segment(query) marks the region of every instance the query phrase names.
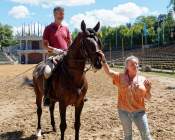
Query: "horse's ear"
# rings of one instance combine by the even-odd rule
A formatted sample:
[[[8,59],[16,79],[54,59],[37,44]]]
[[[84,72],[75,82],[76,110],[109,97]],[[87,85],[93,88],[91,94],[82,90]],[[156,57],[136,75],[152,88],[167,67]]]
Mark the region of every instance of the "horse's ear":
[[[81,30],[84,32],[86,32],[86,25],[84,21],[85,20],[82,20],[81,25]]]
[[[99,32],[98,31],[100,28],[100,23],[99,21],[93,29],[95,32]]]

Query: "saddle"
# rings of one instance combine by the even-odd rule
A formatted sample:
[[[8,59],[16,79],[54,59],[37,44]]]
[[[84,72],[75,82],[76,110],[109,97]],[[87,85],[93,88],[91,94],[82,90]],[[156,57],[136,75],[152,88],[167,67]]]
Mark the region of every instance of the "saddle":
[[[53,70],[54,72],[56,68],[60,66],[63,61],[63,59],[65,55],[55,55],[57,56],[52,56],[47,59],[46,62],[43,61],[38,64],[35,68],[33,72],[33,76],[36,78],[38,78],[38,77],[43,75],[44,71],[44,69],[47,63],[49,63],[53,64],[54,69]]]

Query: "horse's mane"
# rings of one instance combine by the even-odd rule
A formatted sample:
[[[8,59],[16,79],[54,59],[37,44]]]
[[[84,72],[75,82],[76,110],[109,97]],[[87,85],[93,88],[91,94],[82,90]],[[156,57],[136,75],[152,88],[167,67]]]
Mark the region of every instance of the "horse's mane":
[[[68,49],[68,51],[70,51],[76,47],[77,46],[77,42],[81,42],[80,41],[82,34],[80,31],[75,38],[72,43]]]
[[[51,77],[52,79],[52,77],[56,77],[58,80],[58,78],[62,81],[60,81],[63,85],[63,86],[67,85],[67,83],[71,80],[69,79],[73,79],[72,78],[68,71],[67,64],[67,55],[68,54],[64,55],[60,58],[59,63],[58,63],[53,71],[53,73]]]
[[[78,40],[80,36],[79,37],[80,32],[76,37],[72,43],[69,47],[68,49],[68,53],[64,55],[62,55],[62,56],[59,61],[59,62],[56,66],[53,72],[52,77],[55,77],[60,79],[63,86],[70,86],[71,82],[73,78],[69,72],[68,71],[67,62],[68,64],[68,55],[70,55],[73,50],[74,48],[75,50],[76,43]]]

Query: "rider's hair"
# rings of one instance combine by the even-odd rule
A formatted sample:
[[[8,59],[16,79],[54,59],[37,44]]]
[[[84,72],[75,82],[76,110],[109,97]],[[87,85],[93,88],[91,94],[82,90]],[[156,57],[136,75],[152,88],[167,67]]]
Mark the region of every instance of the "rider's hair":
[[[59,11],[64,12],[64,8],[59,6],[57,6],[53,9],[53,13],[56,13],[54,12]]]
[[[124,66],[126,67],[124,68],[125,74],[127,71],[127,66],[129,61],[132,60],[136,61],[139,66],[139,61],[138,57],[132,55],[128,57],[125,59]]]

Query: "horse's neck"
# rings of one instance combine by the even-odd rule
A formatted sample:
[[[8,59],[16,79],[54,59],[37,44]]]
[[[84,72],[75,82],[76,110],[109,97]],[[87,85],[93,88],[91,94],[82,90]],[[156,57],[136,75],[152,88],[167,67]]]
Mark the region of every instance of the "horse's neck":
[[[67,59],[67,63],[69,68],[72,69],[70,68],[77,70],[75,71],[83,72],[85,67],[86,60],[82,57],[81,57],[79,52],[74,49],[73,49],[69,51],[68,50]]]
[[[83,76],[84,76],[85,62],[86,64],[85,58],[84,60],[79,51],[79,48],[76,48],[79,46],[69,46],[72,48],[70,48],[66,57],[66,60],[67,68],[70,74],[73,76],[75,81],[81,81]],[[73,43],[72,45],[74,45]]]

